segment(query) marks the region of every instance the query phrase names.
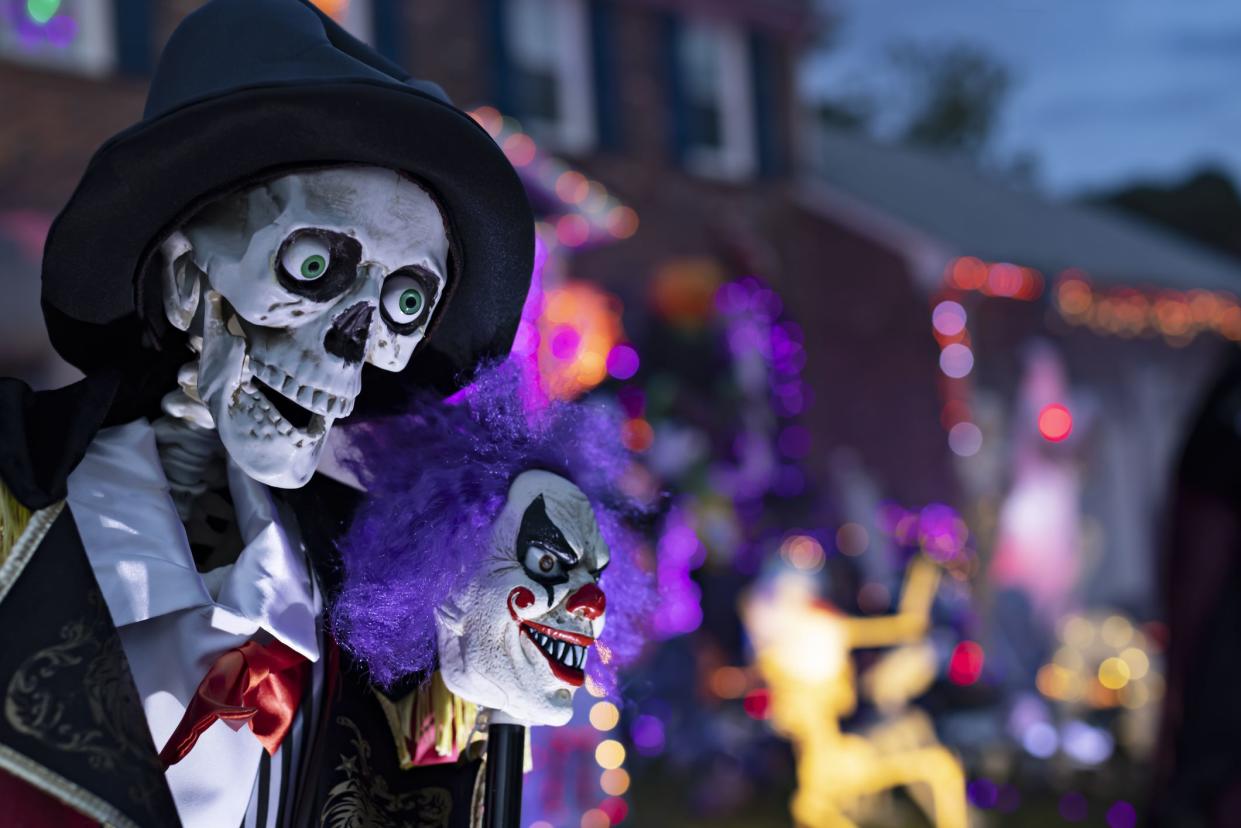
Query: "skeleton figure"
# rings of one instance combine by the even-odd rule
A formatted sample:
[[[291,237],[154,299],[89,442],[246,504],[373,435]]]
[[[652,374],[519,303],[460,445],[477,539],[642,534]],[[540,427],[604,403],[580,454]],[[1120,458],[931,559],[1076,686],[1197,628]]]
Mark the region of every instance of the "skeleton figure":
[[[340,545],[344,566],[344,584],[332,614],[338,638],[386,687],[413,673],[426,679],[437,666],[444,685],[461,698],[528,724],[562,725],[571,718],[573,694],[590,677],[605,687],[616,664],[636,655],[642,639],[638,624],[651,595],[648,580],[635,564],[635,544],[622,527],[625,514],[642,509],[617,485],[630,460],[619,442],[619,421],[610,408],[577,403],[528,409],[520,370],[511,364],[484,372],[458,403],[420,406],[415,414],[353,430],[349,436],[366,457],[384,460],[354,465],[370,495]],[[623,594],[623,602],[609,603],[604,588],[615,597]]]
[[[293,489],[305,484],[314,471],[333,421],[350,413],[361,387],[364,362],[393,373],[403,370],[423,337],[447,283],[448,243],[444,222],[434,201],[419,185],[395,171],[372,167],[340,167],[289,174],[210,204],[162,243],[164,308],[172,325],[188,332],[199,359],[181,371],[181,390],[165,398],[164,411],[199,428],[214,426],[230,456],[252,477],[269,485]],[[193,468],[170,477],[193,480]]]

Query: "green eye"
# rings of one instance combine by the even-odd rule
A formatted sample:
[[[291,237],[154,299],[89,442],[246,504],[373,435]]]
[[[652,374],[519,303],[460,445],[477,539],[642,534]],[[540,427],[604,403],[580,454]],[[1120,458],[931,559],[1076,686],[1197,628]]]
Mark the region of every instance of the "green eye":
[[[326,269],[326,260],[324,256],[316,254],[305,258],[301,265],[300,272],[303,278],[308,279],[315,279],[322,275]]]
[[[416,279],[408,270],[391,275],[384,284],[381,300],[384,314],[390,324],[400,327],[425,322],[423,318],[427,311],[427,307],[430,301],[428,286]]]
[[[298,281],[314,281],[324,276],[328,271],[330,263],[330,251],[323,241],[312,236],[303,236],[293,239],[291,243],[287,244],[282,255],[281,263],[285,272]]]
[[[399,307],[402,312],[410,316],[415,316],[421,312],[424,300],[424,298],[421,290],[417,288],[409,288],[402,292],[399,299]]]

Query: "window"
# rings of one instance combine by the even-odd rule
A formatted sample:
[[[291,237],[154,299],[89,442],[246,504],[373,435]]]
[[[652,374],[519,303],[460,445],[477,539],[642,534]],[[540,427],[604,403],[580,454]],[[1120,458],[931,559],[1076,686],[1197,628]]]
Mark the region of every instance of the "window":
[[[374,18],[369,0],[312,0],[317,7],[332,18],[351,34],[363,42],[374,43]]]
[[[678,31],[675,60],[679,77],[682,156],[687,167],[701,174],[730,179],[743,178],[754,173],[756,164],[753,87],[747,40],[741,28],[727,24],[705,21],[686,21]]]
[[[0,0],[0,55],[17,62],[73,71],[92,76],[108,74],[117,64],[114,6],[105,0]]]
[[[595,142],[593,74],[589,51],[589,24],[584,0],[512,0],[505,4],[504,49],[508,58],[508,78],[509,106],[531,134],[566,152],[580,152],[590,149]]]

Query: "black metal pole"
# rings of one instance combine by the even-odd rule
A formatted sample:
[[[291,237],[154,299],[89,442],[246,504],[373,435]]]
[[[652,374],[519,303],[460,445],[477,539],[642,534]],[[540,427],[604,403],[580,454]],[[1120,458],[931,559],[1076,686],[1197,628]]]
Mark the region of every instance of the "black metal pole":
[[[520,828],[524,757],[524,726],[515,724],[493,723],[488,728],[486,763],[486,786],[484,799],[483,828]]]

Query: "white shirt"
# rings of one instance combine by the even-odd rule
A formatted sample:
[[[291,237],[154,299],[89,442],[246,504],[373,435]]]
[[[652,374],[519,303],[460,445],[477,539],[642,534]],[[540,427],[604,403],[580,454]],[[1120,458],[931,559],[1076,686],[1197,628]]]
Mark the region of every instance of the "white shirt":
[[[68,503],[95,576],[119,633],[157,750],[162,749],[180,720],[194,691],[216,659],[263,630],[315,663],[319,658],[317,619],[323,607],[299,541],[287,535],[269,491],[229,461],[228,482],[244,547],[236,563],[201,574],[197,571],[186,534],[171,498],[150,424],[144,419],[100,431],[68,481]],[[167,770],[166,777],[183,824],[189,828],[213,828],[241,825],[249,807],[264,749],[245,722],[237,730],[219,720],[210,726],[187,756]]]

